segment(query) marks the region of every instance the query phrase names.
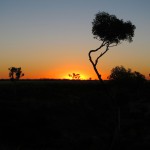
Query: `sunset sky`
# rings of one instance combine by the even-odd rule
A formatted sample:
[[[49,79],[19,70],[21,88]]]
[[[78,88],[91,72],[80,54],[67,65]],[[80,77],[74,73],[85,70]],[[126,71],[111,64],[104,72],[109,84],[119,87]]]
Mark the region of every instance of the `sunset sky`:
[[[134,71],[138,71],[143,74],[148,78],[150,71],[150,0],[0,0],[0,79],[4,78],[8,78],[8,68],[13,66],[16,67],[22,67],[22,70],[25,74],[24,78],[68,78],[68,74],[75,73],[81,74],[81,78],[87,79],[91,77],[93,79],[97,78],[89,61],[88,56],[89,50],[98,48],[100,46],[101,42],[93,38],[93,35],[91,31],[92,27],[92,22],[97,12],[104,11],[116,15],[119,19],[123,19],[125,21],[129,20],[136,26],[135,35],[132,43],[124,42],[117,46],[112,48],[100,59],[98,67],[103,79],[106,79],[113,67],[122,65],[126,68],[130,68]]]

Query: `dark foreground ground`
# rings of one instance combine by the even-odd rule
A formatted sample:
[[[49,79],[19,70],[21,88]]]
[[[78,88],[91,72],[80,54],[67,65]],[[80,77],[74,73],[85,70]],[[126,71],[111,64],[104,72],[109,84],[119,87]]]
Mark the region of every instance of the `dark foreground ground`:
[[[106,83],[106,89],[97,81],[20,81],[16,82],[6,81],[0,81],[0,150],[132,150],[137,149],[146,150],[150,148],[150,102],[150,82],[141,85],[137,84],[119,84]],[[118,130],[118,117],[120,116],[120,132],[116,132]],[[119,112],[117,108],[120,108],[120,115],[116,112]]]

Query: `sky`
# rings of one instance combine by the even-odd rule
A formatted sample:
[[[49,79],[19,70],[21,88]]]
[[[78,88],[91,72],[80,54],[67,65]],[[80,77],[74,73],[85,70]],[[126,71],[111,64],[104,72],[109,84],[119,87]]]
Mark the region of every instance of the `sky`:
[[[87,78],[98,79],[89,60],[88,53],[91,49],[95,49],[100,46],[101,42],[93,38],[92,29],[92,22],[95,17],[95,14],[100,11],[104,11],[110,14],[114,14],[118,18],[126,21],[130,20],[136,27],[132,43],[130,43],[123,41],[119,46],[113,47],[100,59],[97,67],[102,76],[103,79],[107,79],[110,74],[111,69],[117,66],[123,66],[126,68],[130,68],[134,71],[140,72],[148,78],[150,71],[150,45],[149,47],[150,39],[150,0],[0,0],[0,79],[8,78],[9,67],[21,67],[25,75],[23,78],[55,78],[59,79],[68,78],[68,74],[79,73],[83,79],[89,79]]]

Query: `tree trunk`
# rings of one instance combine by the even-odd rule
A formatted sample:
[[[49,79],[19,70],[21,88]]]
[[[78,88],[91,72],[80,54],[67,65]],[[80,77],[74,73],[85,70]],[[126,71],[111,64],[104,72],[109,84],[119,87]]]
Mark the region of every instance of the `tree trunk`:
[[[101,73],[100,75],[96,67],[96,65],[93,64],[94,71],[95,71],[97,76],[99,80],[102,84],[104,83],[101,77]]]

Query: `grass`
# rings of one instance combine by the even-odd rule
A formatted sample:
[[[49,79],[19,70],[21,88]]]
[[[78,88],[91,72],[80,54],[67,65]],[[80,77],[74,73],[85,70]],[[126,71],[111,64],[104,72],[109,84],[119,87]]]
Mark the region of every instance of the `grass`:
[[[144,149],[149,144],[150,134],[148,119],[150,118],[150,83],[148,82],[140,86],[134,84],[118,85],[111,83],[105,83],[110,93],[114,99],[110,99],[103,89],[103,86],[97,81],[75,81],[55,80],[49,81],[39,80],[33,81],[23,80],[18,82],[4,81],[0,81],[0,149],[4,150],[8,149],[13,150],[13,149],[26,150],[34,149],[39,150],[48,150],[46,149],[55,150],[104,150],[109,149],[112,142],[116,124],[116,114],[114,110],[115,99],[117,101],[121,111],[121,128],[118,140],[116,140],[113,149],[129,149],[127,150],[138,148]]]

